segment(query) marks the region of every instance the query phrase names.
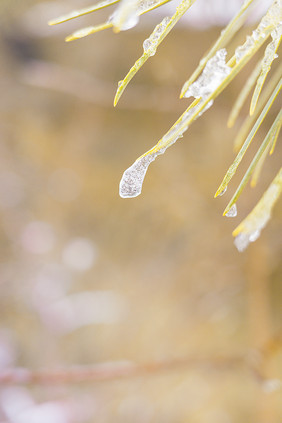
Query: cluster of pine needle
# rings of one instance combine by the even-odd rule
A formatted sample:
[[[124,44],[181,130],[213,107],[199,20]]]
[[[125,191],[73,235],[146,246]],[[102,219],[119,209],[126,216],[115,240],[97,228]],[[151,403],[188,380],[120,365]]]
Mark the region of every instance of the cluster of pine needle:
[[[274,0],[254,31],[246,39],[244,43],[236,48],[232,57],[225,64],[226,47],[244,24],[248,16],[256,6],[256,0],[245,0],[238,12],[224,29],[210,50],[200,61],[199,65],[190,78],[183,86],[180,97],[194,97],[194,101],[160,140],[152,148],[137,159],[130,168],[125,171],[120,184],[120,196],[125,197],[135,197],[141,193],[143,181],[149,165],[160,154],[173,144],[206,109],[211,106],[213,101],[253,57],[258,50],[265,46],[264,53],[255,66],[240,93],[231,111],[227,126],[232,127],[241,109],[249,94],[253,90],[249,114],[242,125],[236,138],[234,148],[237,155],[227,171],[215,195],[223,195],[254,137],[271,108],[281,89],[282,83],[282,69],[280,64],[264,88],[264,83],[274,61],[277,57],[277,51],[282,37],[282,0]],[[66,37],[66,41],[72,41],[111,27],[114,32],[130,29],[138,23],[139,16],[163,5],[171,0],[104,0],[92,6],[79,10],[49,22],[50,25],[58,24],[99,10],[103,8],[117,4],[115,9],[106,22],[99,25],[83,28]],[[239,251],[245,250],[249,243],[257,239],[270,218],[272,210],[282,191],[282,167],[254,208],[233,232],[235,243]],[[144,51],[118,86],[113,105],[116,105],[131,79],[149,58],[155,54],[159,45],[181,18],[197,0],[180,0],[173,15],[165,18],[156,26],[148,39],[144,41],[143,47]],[[282,114],[280,110],[252,160],[239,185],[222,214],[231,217],[237,214],[236,204],[249,179],[252,187],[256,185],[264,162],[268,154],[272,155],[281,128]]]

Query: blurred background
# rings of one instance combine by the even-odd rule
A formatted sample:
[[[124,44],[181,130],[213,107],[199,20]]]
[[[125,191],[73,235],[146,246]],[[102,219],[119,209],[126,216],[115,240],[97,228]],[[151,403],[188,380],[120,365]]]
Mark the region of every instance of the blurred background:
[[[187,107],[187,100],[178,100],[182,85],[221,31],[222,9],[208,10],[204,1],[197,13],[205,19],[200,28],[192,27],[184,20],[169,36],[128,87],[116,109],[112,105],[117,83],[141,54],[143,41],[169,9],[161,8],[144,17],[135,29],[117,34],[108,31],[71,43],[64,43],[64,37],[76,29],[105,21],[108,10],[55,27],[47,27],[47,21],[71,10],[89,5],[88,1],[0,0],[0,82],[1,86],[0,121],[0,375],[14,368],[15,380],[11,383],[0,382],[0,423],[86,423],[90,422],[155,423],[277,423],[282,421],[281,382],[282,377],[281,312],[282,287],[281,201],[276,205],[272,219],[258,240],[241,254],[234,248],[231,232],[251,210],[278,171],[281,144],[267,161],[259,185],[254,189],[247,188],[238,204],[238,217],[222,218],[222,212],[249,163],[255,150],[251,149],[225,195],[214,201],[213,196],[233,158],[233,140],[248,110],[248,104],[233,130],[226,129],[226,122],[232,105],[253,64],[248,67],[217,100],[212,108],[188,130],[180,141],[152,164],[146,177],[141,196],[130,200],[119,199],[118,186],[122,173],[140,155],[154,145]],[[19,369],[61,369],[102,364],[116,370],[124,362],[138,366],[138,376],[105,381],[20,384]],[[268,129],[279,108],[277,101],[254,141],[255,149]],[[244,28],[229,48],[230,55],[252,28]],[[164,363],[160,369],[153,367],[158,362]]]

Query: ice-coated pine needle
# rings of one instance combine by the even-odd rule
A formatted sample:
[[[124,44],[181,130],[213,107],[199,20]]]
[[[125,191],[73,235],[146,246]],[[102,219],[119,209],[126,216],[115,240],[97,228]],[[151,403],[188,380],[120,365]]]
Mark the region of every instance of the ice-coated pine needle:
[[[253,114],[256,107],[259,96],[266,78],[271,68],[272,63],[275,58],[278,57],[276,53],[280,44],[282,36],[282,23],[276,29],[272,31],[271,35],[273,40],[268,44],[265,50],[265,54],[261,62],[261,71],[259,76],[257,82],[252,98],[250,108],[250,114]]]
[[[281,128],[281,123],[282,125],[281,118],[280,120],[277,124],[273,129],[273,131],[271,135],[271,140],[259,161],[256,166],[252,176],[251,183],[250,182],[251,187],[255,187],[259,178],[263,166],[269,151],[269,155],[272,155],[275,148],[275,146],[277,142]]]
[[[279,135],[281,128],[281,121],[279,126],[278,124],[278,126],[276,131],[273,135],[272,141],[271,143],[269,155],[272,155],[274,151]]]
[[[225,188],[228,184],[235,173],[248,148],[256,133],[261,125],[267,114],[270,108],[280,91],[282,86],[282,80],[281,78],[260,115],[248,136],[236,157],[226,173],[221,184],[220,185],[215,195],[216,198]]]
[[[228,119],[227,125],[230,129],[234,124],[246,99],[248,96],[252,88],[255,84],[259,74],[260,74],[261,68],[261,61],[259,61],[253,70],[251,74],[240,92],[233,106]]]
[[[268,144],[267,148],[266,148],[261,157],[256,165],[251,178],[250,185],[253,188],[255,188],[258,182],[259,178],[261,174],[262,169],[268,155],[271,145],[272,144]]]
[[[246,18],[245,13],[250,6],[254,0],[245,0],[245,1],[240,9],[233,19],[230,22],[223,30],[221,34],[213,46],[210,50],[208,54],[201,59],[199,65],[188,80],[184,84],[181,91],[180,98],[183,98],[190,85],[195,81],[200,74],[204,68],[208,60],[213,57],[217,50],[218,50],[225,46],[240,28],[244,23]]]
[[[234,146],[233,148],[235,153],[239,153],[238,152],[256,120],[263,108],[281,77],[282,73],[282,65],[280,65],[273,74],[270,80],[267,84],[263,92],[259,98],[257,106],[253,115],[248,115],[245,119],[238,132],[234,140]]]
[[[110,22],[106,22],[104,23],[99,25],[87,27],[81,29],[76,31],[72,34],[66,37],[65,40],[67,42],[73,41],[101,31],[112,27],[114,25]]]
[[[121,0],[104,0],[92,6],[84,8],[79,10],[73,11],[65,15],[55,19],[49,21],[47,25],[55,25],[83,16],[107,7],[119,2]]]
[[[67,42],[76,40],[98,32],[115,26],[114,13],[109,18],[106,22],[95,26],[91,26],[84,28],[79,29],[65,38]],[[137,13],[137,18],[142,15],[146,13],[163,5],[172,0],[139,0],[139,3]],[[134,26],[138,22],[138,18],[135,21],[130,23],[130,25],[122,27],[124,29],[128,29]]]
[[[232,234],[235,239],[234,241],[235,245],[240,252],[244,251],[248,246],[250,242],[253,242],[259,237],[262,230],[266,225],[270,219],[273,208],[280,196],[282,191],[282,167],[262,197],[254,208],[249,214],[237,227]]]
[[[237,201],[255,169],[265,151],[271,144],[271,142],[276,133],[278,128],[281,127],[282,119],[282,111],[281,109],[276,118],[266,136],[260,147],[254,157],[250,165],[240,183],[238,187],[228,204],[223,213],[223,215],[227,215],[231,208]]]
[[[183,16],[196,0],[182,0],[173,16],[170,18],[167,17],[163,19],[161,23],[157,25],[152,33],[148,39],[144,41],[143,45],[144,51],[142,55],[135,63],[131,68],[123,80],[119,82],[117,91],[114,100],[114,107],[117,104],[121,96],[128,84],[134,76],[147,60],[156,53],[158,46],[173,28],[182,16]]]

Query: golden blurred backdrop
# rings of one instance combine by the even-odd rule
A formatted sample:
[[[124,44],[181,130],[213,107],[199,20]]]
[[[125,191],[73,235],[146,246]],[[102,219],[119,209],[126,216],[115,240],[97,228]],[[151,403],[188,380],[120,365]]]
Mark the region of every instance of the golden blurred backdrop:
[[[278,170],[281,144],[267,162],[257,189],[247,188],[238,205],[238,216],[232,219],[220,216],[251,157],[251,151],[225,196],[214,201],[213,196],[233,156],[232,141],[243,120],[241,116],[235,129],[227,130],[226,123],[230,108],[247,73],[243,73],[219,98],[211,109],[189,129],[182,139],[149,168],[141,197],[129,200],[119,198],[117,185],[124,170],[163,135],[184,109],[188,100],[178,100],[181,87],[219,32],[220,27],[199,31],[182,26],[174,30],[129,86],[116,109],[112,105],[117,84],[142,51],[142,43],[159,17],[157,11],[137,28],[118,34],[104,32],[66,45],[64,35],[90,22],[103,20],[103,13],[49,29],[46,21],[87,1],[1,1],[0,60],[1,99],[0,104],[0,207],[1,221],[0,244],[0,377],[11,370],[15,377],[10,383],[0,382],[0,423],[120,423],[278,423],[282,421],[281,274],[281,201],[275,208],[273,218],[257,241],[241,254],[234,247],[231,232],[253,207]],[[52,371],[92,365],[108,369],[110,380],[81,382],[57,380],[25,384],[19,369]],[[114,377],[116,368],[137,367],[129,377]],[[268,119],[254,142],[258,143],[269,127]]]

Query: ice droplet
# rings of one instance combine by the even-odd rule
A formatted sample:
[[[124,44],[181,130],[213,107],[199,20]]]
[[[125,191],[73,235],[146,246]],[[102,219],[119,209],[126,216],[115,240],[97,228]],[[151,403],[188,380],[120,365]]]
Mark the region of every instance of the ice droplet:
[[[194,107],[190,108],[184,113],[173,127],[167,132],[159,143],[163,147],[153,153],[148,153],[135,161],[124,173],[121,179],[119,193],[122,198],[130,198],[138,196],[142,190],[142,185],[149,165],[159,154],[163,154],[167,148],[173,144],[178,138],[182,137],[183,133],[188,129],[189,121],[197,109],[221,83],[230,72],[231,68],[225,63],[226,53],[226,49],[220,49],[207,63],[201,75],[190,87],[185,96],[186,98],[191,96],[202,99]],[[159,39],[165,30],[170,20],[167,16],[154,30],[148,39],[144,41],[143,47],[145,52],[151,56],[155,54]],[[212,105],[213,101],[211,100],[205,106],[202,111],[198,113],[198,117]],[[231,212],[237,214],[235,205],[227,215],[231,217]]]
[[[176,142],[178,138],[183,138],[183,132],[179,130],[180,123],[174,126],[163,138],[162,140],[166,145],[159,149],[155,152],[146,154],[135,161],[124,173],[120,182],[119,195],[123,198],[132,198],[137,196],[141,194],[143,182],[148,168],[151,162],[154,161],[157,156],[163,154],[167,148]]]
[[[217,195],[222,196],[226,193],[227,189],[227,186]]]
[[[143,183],[149,164],[155,159],[157,154],[155,154],[144,156],[136,160],[123,174],[120,184],[119,193],[122,198],[130,198],[138,196],[141,192]]]
[[[248,235],[244,234],[245,233],[241,233],[235,238],[234,243],[239,252],[242,252],[248,247],[249,243],[249,239]]]
[[[236,204],[233,204],[229,211],[224,215],[227,217],[236,217],[237,215],[237,208]]]
[[[137,25],[139,20],[138,7],[138,0],[122,0],[119,6],[111,16],[110,15],[109,21],[113,23],[113,26],[117,28],[122,31],[130,29]]]
[[[260,230],[257,230],[253,232],[249,235],[249,240],[250,242],[254,242],[259,238],[260,234]]]

